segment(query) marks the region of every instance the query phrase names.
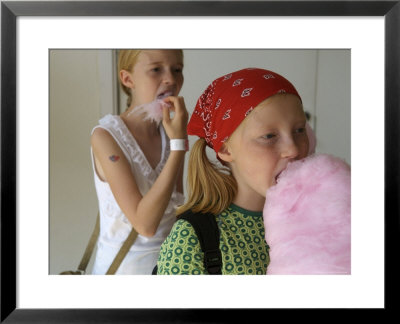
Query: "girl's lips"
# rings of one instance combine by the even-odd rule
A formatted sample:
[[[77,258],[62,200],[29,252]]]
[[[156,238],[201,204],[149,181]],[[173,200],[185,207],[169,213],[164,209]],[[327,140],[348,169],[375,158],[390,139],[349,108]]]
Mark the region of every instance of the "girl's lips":
[[[276,174],[275,179],[276,183],[284,170],[285,171],[287,167],[289,162],[287,162],[279,166],[280,171]]]
[[[172,96],[173,94],[173,92],[171,91],[167,91],[165,92],[164,92],[158,95],[157,98],[158,99],[163,99],[169,96]]]
[[[284,170],[283,170],[279,172],[278,173],[275,177],[275,182],[277,182],[280,176]]]

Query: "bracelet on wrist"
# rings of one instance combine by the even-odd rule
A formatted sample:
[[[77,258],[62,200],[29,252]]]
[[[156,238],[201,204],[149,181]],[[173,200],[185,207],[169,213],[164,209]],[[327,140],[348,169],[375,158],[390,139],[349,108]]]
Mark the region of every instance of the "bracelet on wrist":
[[[189,150],[189,146],[188,139],[171,139],[170,142],[170,150],[173,151],[183,151],[187,152]]]

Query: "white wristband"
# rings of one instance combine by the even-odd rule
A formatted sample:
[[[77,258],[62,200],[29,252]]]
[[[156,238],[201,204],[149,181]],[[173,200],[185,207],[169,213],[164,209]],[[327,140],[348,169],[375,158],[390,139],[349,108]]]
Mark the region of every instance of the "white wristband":
[[[170,150],[173,151],[188,151],[189,149],[188,139],[171,139],[170,142]]]

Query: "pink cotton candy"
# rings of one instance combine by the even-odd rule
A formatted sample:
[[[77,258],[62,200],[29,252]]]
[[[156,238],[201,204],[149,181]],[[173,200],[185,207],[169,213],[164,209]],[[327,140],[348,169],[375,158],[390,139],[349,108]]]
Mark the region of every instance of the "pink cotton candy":
[[[169,104],[160,99],[157,99],[153,101],[152,102],[135,107],[129,114],[143,114],[145,115],[143,119],[144,120],[150,120],[158,124],[162,121],[163,117],[163,108],[165,107],[169,107]]]
[[[276,185],[270,188],[267,192],[263,214],[264,218],[266,240],[270,248],[270,262],[266,274],[350,274],[351,258],[351,226],[350,222],[351,206],[351,174],[350,167],[343,161],[330,155],[320,154],[310,156],[303,160],[290,163],[280,176]]]
[[[306,124],[306,132],[308,137],[309,143],[309,148],[308,155],[316,153],[315,152],[317,142],[315,134],[313,130],[309,124],[307,122]]]

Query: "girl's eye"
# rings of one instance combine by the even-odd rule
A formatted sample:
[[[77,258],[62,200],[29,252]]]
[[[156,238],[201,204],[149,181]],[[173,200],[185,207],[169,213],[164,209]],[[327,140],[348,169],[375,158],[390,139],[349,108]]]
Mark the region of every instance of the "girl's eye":
[[[151,71],[154,72],[159,72],[161,69],[158,67],[154,67],[156,68],[152,68]]]
[[[296,129],[296,131],[295,132],[299,134],[305,133],[306,131],[305,127],[303,127]]]
[[[277,135],[273,134],[267,134],[263,136],[264,139],[268,139],[268,140],[272,139]]]

